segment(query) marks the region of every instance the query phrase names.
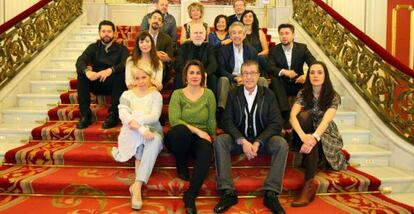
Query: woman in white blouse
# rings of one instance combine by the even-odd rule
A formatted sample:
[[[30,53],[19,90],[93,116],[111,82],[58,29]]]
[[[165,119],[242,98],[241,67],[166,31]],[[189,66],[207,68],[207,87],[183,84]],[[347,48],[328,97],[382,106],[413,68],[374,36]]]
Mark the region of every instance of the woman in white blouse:
[[[154,41],[152,37],[148,32],[144,31],[138,35],[134,45],[134,49],[131,57],[127,59],[125,71],[125,78],[126,84],[129,89],[133,86],[134,82],[132,77],[131,70],[135,67],[140,67],[152,72],[152,76],[151,81],[153,86],[157,88],[159,92],[162,88],[163,66],[162,62],[157,55]]]
[[[163,149],[162,140],[163,138],[162,127],[159,121],[162,109],[162,95],[153,87],[152,72],[138,67],[134,67],[130,70],[132,74],[132,87],[123,93],[120,99],[120,103],[118,107],[119,111],[119,116],[122,122],[120,134],[118,137],[118,148],[112,148],[112,154],[115,160],[121,162],[129,161],[134,155],[135,159],[135,182],[130,186],[129,190],[131,194],[131,205],[133,209],[141,209],[142,205],[142,198],[141,193],[142,185],[147,183],[159,153]]]

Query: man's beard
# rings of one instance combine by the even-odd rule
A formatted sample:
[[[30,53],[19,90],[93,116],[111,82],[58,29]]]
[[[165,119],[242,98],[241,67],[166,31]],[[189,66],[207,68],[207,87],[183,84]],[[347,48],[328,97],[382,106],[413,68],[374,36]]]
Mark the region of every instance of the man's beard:
[[[195,41],[194,39],[193,44],[196,46],[201,46],[202,45],[204,41]]]
[[[105,44],[109,44],[110,43],[113,41],[113,37],[105,36],[106,37],[101,37],[101,41]]]
[[[282,42],[280,43],[284,46],[291,46],[289,45],[293,42],[288,41],[286,42]]]
[[[159,25],[160,24],[155,23],[151,24],[152,31],[153,30],[158,30],[159,29]]]

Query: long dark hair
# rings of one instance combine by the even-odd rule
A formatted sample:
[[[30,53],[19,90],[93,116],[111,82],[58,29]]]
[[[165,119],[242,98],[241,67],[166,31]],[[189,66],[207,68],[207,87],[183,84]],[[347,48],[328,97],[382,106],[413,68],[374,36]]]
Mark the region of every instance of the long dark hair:
[[[244,24],[243,20],[244,16],[248,14],[248,13],[252,13],[253,17],[252,30],[251,34],[257,35],[258,37],[259,33],[259,22],[257,16],[254,12],[255,11],[249,10],[245,10],[242,15],[240,21]]]
[[[333,88],[332,84],[326,64],[320,61],[316,61],[310,65],[307,73],[306,78],[304,85],[303,92],[305,104],[305,109],[308,110],[312,108],[313,106],[313,98],[314,98],[312,85],[310,81],[310,70],[313,65],[321,65],[324,71],[325,76],[324,81],[321,88],[320,94],[318,99],[318,103],[322,111],[326,111],[331,105],[334,98],[337,93]]]
[[[152,67],[156,70],[158,70],[159,69],[161,65],[160,60],[156,52],[156,49],[154,41],[151,35],[146,31],[144,31],[138,35],[134,44],[134,48],[132,56],[132,61],[134,65],[137,65],[137,63],[142,57],[142,52],[139,47],[139,41],[142,41],[148,37],[151,41],[151,49],[149,53],[150,54],[151,62]]]
[[[201,80],[200,85],[201,87],[205,87],[205,83],[206,75],[205,69],[202,62],[198,60],[189,60],[186,64],[183,70],[182,79],[183,83],[186,84],[187,84],[187,76],[188,70],[190,67],[191,66],[195,66],[199,67],[201,74]]]

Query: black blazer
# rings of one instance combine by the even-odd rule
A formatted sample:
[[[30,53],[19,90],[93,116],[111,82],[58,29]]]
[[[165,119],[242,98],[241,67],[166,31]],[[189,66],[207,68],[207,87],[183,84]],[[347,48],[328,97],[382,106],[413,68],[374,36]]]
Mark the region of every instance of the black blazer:
[[[235,65],[235,61],[233,43],[230,43],[230,44],[223,46],[219,49],[218,57],[218,76],[220,77],[224,76],[229,78],[229,80],[233,80],[233,76],[232,73]],[[243,59],[244,61],[249,60],[253,60],[258,62],[258,59],[257,52],[253,47],[246,43],[244,44],[243,45]]]
[[[271,48],[269,52],[268,59],[268,67],[267,69],[268,73],[273,75],[273,77],[278,78],[285,88],[288,96],[296,96],[297,92],[304,86],[301,84],[295,84],[295,82],[290,80],[289,78],[285,76],[279,77],[279,72],[283,69],[289,69],[288,63],[281,44],[280,42],[279,44]],[[303,67],[304,63],[306,62],[308,66],[317,60],[312,55],[305,44],[294,42],[292,52],[291,66],[290,69],[294,70],[299,76],[304,74]]]
[[[228,22],[227,26],[230,26],[233,22],[240,21],[241,23],[241,20],[238,20],[237,16],[235,15],[237,14],[233,14],[227,17],[227,22]]]
[[[181,74],[185,65],[187,61],[195,59],[201,61],[203,64],[207,74],[210,75],[215,75],[217,67],[217,62],[215,54],[215,50],[213,46],[206,42],[199,46],[195,46],[192,41],[188,41],[183,44],[179,48],[177,57],[175,63],[175,71],[180,74]]]
[[[257,106],[256,114],[254,118],[256,119],[255,124],[256,122],[257,135],[254,140],[259,142],[264,145],[270,137],[281,134],[282,125],[281,124],[282,119],[278,107],[279,106],[274,94],[271,90],[262,86],[258,86],[256,98]],[[223,114],[223,126],[224,132],[231,135],[235,141],[240,138],[246,138],[243,131],[245,118],[244,113],[247,103],[244,94],[244,86],[238,86],[229,92],[226,107]]]

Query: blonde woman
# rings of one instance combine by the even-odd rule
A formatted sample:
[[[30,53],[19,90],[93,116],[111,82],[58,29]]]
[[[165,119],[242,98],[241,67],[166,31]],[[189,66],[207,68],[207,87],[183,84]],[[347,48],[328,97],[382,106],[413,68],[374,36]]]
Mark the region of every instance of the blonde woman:
[[[196,24],[202,24],[204,27],[206,31],[206,38],[209,32],[208,24],[204,22],[203,23],[204,7],[201,3],[197,2],[192,2],[187,8],[188,13],[191,20],[190,22],[184,24],[181,30],[180,43],[182,44],[187,41],[190,40],[190,29]]]
[[[143,185],[147,183],[159,153],[163,149],[162,140],[163,139],[162,128],[159,119],[162,108],[162,97],[160,93],[152,87],[151,77],[153,72],[137,67],[132,68],[133,86],[122,94],[118,108],[119,110],[119,116],[122,122],[122,126],[118,140],[118,148],[112,148],[112,154],[115,160],[121,162],[127,161],[134,156],[135,158],[135,180],[129,188],[131,196],[131,207],[134,209],[142,209],[142,201],[141,190]]]

